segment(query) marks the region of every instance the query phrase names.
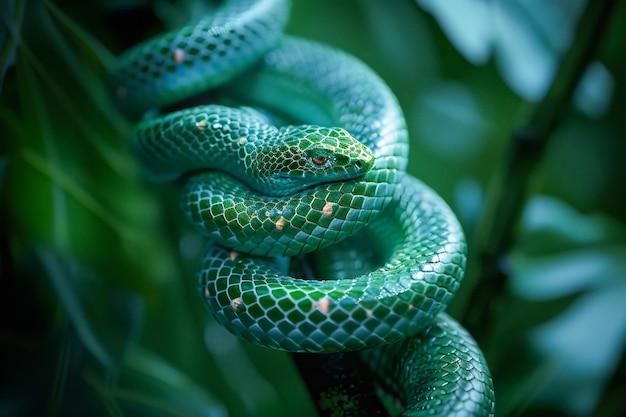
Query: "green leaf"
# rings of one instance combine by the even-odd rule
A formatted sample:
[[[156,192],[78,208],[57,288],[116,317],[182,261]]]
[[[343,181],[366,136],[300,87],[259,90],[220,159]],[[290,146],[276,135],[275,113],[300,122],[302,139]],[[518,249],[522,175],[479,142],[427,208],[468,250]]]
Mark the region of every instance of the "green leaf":
[[[575,92],[574,101],[577,108],[588,116],[594,118],[602,118],[608,111],[615,92],[615,80],[605,65],[598,61],[595,61],[588,67]]]
[[[538,101],[545,95],[554,75],[559,55],[569,46],[578,16],[584,4],[584,0],[564,2],[556,0],[543,1],[539,0],[499,0],[490,2],[482,0],[452,0],[448,1],[416,0],[420,6],[433,15],[452,44],[466,59],[476,65],[485,64],[492,54],[495,58],[501,77],[513,91],[526,100]]]
[[[474,157],[482,151],[491,126],[482,111],[476,98],[473,93],[460,83],[442,82],[433,85],[419,98],[412,119],[415,124],[417,134],[426,146],[430,147],[434,152],[452,161],[458,161]]]
[[[509,282],[513,293],[523,299],[543,302],[574,297],[565,310],[558,315],[532,329],[529,334],[529,342],[543,362],[552,364],[535,401],[561,409],[573,416],[590,415],[600,400],[605,385],[611,376],[626,344],[626,309],[623,304],[626,299],[626,247],[622,224],[605,216],[581,214],[560,200],[544,197],[537,197],[529,203],[524,216],[524,240],[510,258],[512,274]]]
[[[105,402],[114,402],[125,415],[142,416],[223,417],[228,415],[226,408],[204,389],[191,380],[183,372],[152,352],[144,349],[135,349],[130,354],[125,367],[118,382],[112,386],[93,372],[88,372],[85,376],[87,381],[99,394]]]
[[[56,292],[58,298],[71,320],[81,341],[88,350],[102,365],[105,369],[112,370],[116,369],[117,365],[94,331],[95,326],[87,320],[88,315],[85,310],[79,289],[73,283],[84,278],[77,276],[79,269],[70,265],[68,261],[62,259],[57,255],[46,249],[40,249],[36,252]]]
[[[552,197],[539,195],[532,198],[526,206],[522,219],[522,230],[518,246],[527,256],[544,255],[605,244],[618,244],[626,240],[626,226],[605,214],[599,213],[583,214],[573,208],[562,200]]]
[[[621,275],[622,281],[615,285],[605,287],[581,296],[566,312],[557,318],[537,328],[531,334],[531,342],[540,354],[554,361],[557,365],[552,375],[546,377],[545,388],[537,400],[553,404],[575,416],[590,415],[595,408],[626,346],[626,309],[623,304],[626,299],[626,283]]]
[[[16,56],[16,51],[20,38],[19,33],[21,29],[25,0],[8,0],[0,3],[0,90],[1,92],[5,76],[9,68],[14,65]]]
[[[451,0],[444,1],[430,0],[416,0],[419,5],[434,16],[451,43],[467,60],[476,65],[484,64],[489,59],[493,42],[493,34],[490,3],[485,1]]]
[[[512,268],[514,272],[510,281],[514,292],[525,299],[534,300],[546,300],[569,296],[577,292],[593,290],[597,288],[610,287],[624,281],[626,274],[626,246],[608,247],[604,246],[596,249],[582,249],[549,256],[532,258],[512,257]]]

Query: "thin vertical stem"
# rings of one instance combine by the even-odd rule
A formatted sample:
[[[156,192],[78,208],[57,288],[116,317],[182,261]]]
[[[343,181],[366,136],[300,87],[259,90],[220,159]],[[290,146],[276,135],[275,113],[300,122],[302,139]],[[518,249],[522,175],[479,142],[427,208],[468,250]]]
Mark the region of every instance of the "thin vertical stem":
[[[609,26],[609,22],[618,0],[589,0],[578,24],[575,38],[570,49],[562,59],[554,80],[544,99],[537,105],[527,122],[514,132],[507,156],[490,198],[487,202],[487,208],[477,233],[477,241],[473,243],[477,254],[477,261],[470,265],[466,285],[474,285],[465,306],[464,324],[479,342],[489,328],[491,319],[499,308],[497,303],[504,290],[507,276],[504,260],[513,245],[515,231],[528,197],[528,185],[532,176],[544,153],[547,144],[555,128],[568,110],[574,92],[584,72],[595,57],[603,36]]]

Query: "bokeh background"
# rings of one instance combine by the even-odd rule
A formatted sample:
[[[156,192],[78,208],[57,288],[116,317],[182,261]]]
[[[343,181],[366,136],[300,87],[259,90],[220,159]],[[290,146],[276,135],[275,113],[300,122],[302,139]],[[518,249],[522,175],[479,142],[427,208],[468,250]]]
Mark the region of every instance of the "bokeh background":
[[[467,284],[449,309],[459,320],[467,321],[489,361],[495,382],[498,416],[616,416],[625,414],[626,278],[626,93],[626,25],[626,4],[619,1],[607,22],[585,31],[577,26],[585,9],[604,0],[367,0],[295,0],[288,32],[325,42],[353,53],[376,70],[398,96],[407,117],[412,143],[409,171],[437,190],[459,215],[471,246]],[[315,416],[314,407],[288,355],[243,343],[218,326],[204,310],[195,291],[195,271],[204,241],[186,224],[178,208],[176,189],[146,183],[126,145],[130,125],[111,105],[102,80],[106,67],[122,49],[148,36],[179,25],[207,11],[212,6],[198,0],[49,0],[3,0],[0,4],[0,62],[2,73],[0,124],[1,366],[0,416],[48,415],[173,416]],[[511,212],[520,212],[511,223],[490,228],[490,204],[507,204],[498,193],[521,128],[532,121],[577,33],[583,40],[604,27],[605,32],[594,55],[577,62],[585,70],[570,99],[553,109],[559,113],[558,123],[545,145],[526,159],[532,166]],[[498,254],[499,278],[484,274],[482,249],[502,227],[512,231],[512,239]]]

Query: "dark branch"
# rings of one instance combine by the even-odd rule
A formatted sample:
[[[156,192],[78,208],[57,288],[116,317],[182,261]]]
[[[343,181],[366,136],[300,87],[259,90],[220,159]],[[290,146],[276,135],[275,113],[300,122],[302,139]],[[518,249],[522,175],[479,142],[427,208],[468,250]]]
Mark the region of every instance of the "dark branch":
[[[360,361],[358,352],[350,352],[346,353],[316,354],[293,353],[292,357],[306,384],[310,394],[318,410],[320,417],[328,417],[340,415],[359,417],[379,416],[384,417],[389,415],[376,394],[373,382],[374,378],[366,367]]]

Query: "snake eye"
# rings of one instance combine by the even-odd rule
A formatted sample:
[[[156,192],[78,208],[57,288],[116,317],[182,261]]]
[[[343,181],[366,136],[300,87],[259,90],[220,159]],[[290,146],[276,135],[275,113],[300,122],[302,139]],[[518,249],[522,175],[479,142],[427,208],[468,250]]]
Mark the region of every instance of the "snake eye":
[[[320,156],[318,157],[314,157],[311,159],[314,164],[320,166],[321,166],[327,163],[328,159],[327,157]]]

